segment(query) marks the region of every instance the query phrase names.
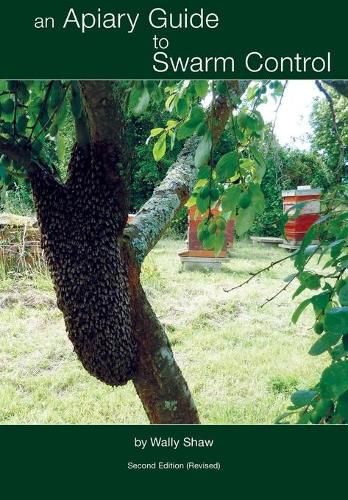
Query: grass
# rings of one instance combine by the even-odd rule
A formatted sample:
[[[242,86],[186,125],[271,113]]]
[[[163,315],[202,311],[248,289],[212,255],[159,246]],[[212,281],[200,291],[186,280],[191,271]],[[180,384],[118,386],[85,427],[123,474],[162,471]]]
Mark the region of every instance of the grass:
[[[232,259],[220,272],[182,271],[177,254],[183,247],[183,242],[164,240],[151,253],[144,264],[143,283],[153,307],[167,330],[176,357],[195,399],[203,423],[272,423],[288,404],[289,396],[294,389],[307,387],[316,382],[326,360],[310,357],[307,352],[315,336],[309,329],[313,321],[311,312],[307,311],[296,326],[291,324],[290,319],[295,306],[291,299],[292,287],[263,308],[259,306],[283,285],[282,278],[294,271],[289,261],[258,277],[247,286],[226,294],[223,289],[238,284],[255,271],[284,255],[283,250],[242,243],[235,245]],[[39,423],[44,424],[69,423],[146,423],[147,419],[132,384],[114,389],[103,384],[87,374],[76,359],[66,335],[62,316],[56,308],[51,282],[43,268],[25,276],[0,273],[0,423]]]

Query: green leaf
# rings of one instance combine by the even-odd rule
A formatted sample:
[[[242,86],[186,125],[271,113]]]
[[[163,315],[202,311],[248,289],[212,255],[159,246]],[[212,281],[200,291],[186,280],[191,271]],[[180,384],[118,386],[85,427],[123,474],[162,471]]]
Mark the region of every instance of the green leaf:
[[[237,117],[237,121],[238,125],[242,130],[247,128],[248,124],[248,115],[245,110],[241,110],[238,115]]]
[[[348,361],[339,361],[341,362],[336,362],[331,365],[323,371],[320,382],[320,393],[324,399],[332,399],[336,400],[340,396],[348,390]]]
[[[207,126],[206,122],[201,122],[196,129],[195,133],[199,136],[201,137],[202,136],[209,130]]]
[[[11,122],[8,122],[1,124],[1,128],[3,133],[10,135],[12,135],[12,124]]]
[[[307,424],[308,424],[310,420],[310,415],[307,411],[303,411],[303,412],[299,414],[299,417],[297,422],[295,423],[300,425]]]
[[[332,258],[337,258],[341,253],[346,244],[346,241],[344,240],[339,240],[335,242],[331,246],[331,251],[330,253]]]
[[[189,107],[186,99],[182,97],[183,98],[179,98],[176,104],[176,111],[180,118],[182,118],[187,114]]]
[[[7,156],[3,155],[2,155],[0,159],[0,163],[4,168],[8,168],[10,166],[11,162],[11,161]]]
[[[207,80],[199,80],[194,82],[194,87],[197,95],[202,98],[205,97],[208,92],[209,86],[209,84]]]
[[[208,229],[208,223],[207,218],[204,218],[199,224],[197,230],[197,235],[199,240],[202,241],[207,238],[209,237],[210,233]]]
[[[329,415],[333,407],[333,403],[332,403],[331,399],[321,398],[315,405],[314,409],[311,411],[310,415],[310,419],[313,424],[318,424],[321,420]]]
[[[228,94],[228,88],[225,80],[217,80],[216,83],[216,90],[217,94],[223,96],[227,96]]]
[[[50,136],[55,137],[57,136],[59,130],[58,129],[57,125],[54,123],[53,123],[50,128],[49,131]]]
[[[1,108],[3,112],[3,113],[8,115],[13,113],[14,109],[14,102],[12,98],[8,98],[1,104]]]
[[[171,152],[174,148],[176,136],[176,132],[172,130],[169,130],[169,135],[170,139],[171,139],[170,144]]]
[[[338,400],[337,405],[336,412],[346,421],[344,422],[348,422],[348,391],[347,391],[341,395]]]
[[[262,116],[259,111],[253,111],[251,112],[247,110],[241,110],[238,115],[237,120],[238,124],[241,129],[248,129],[254,132],[260,132],[264,128],[264,124]]]
[[[166,126],[167,124],[167,129],[170,129],[168,130],[175,128],[178,123],[178,121],[176,120],[168,120]]]
[[[30,94],[25,81],[18,81],[17,85],[17,89],[16,92],[18,100],[23,104],[25,104],[29,101],[30,97]]]
[[[233,151],[223,155],[219,160],[216,166],[216,175],[218,180],[222,182],[232,177],[237,173],[239,165],[239,160],[237,151]]]
[[[256,93],[258,89],[258,85],[249,85],[248,90],[247,88],[246,96],[247,100],[251,101],[252,100],[256,97]]]
[[[205,118],[205,114],[203,110],[198,106],[194,106],[191,111],[189,119],[185,122],[178,128],[177,135],[178,140],[184,139],[193,135],[198,127],[204,122]]]
[[[221,201],[222,210],[225,212],[233,212],[233,214],[236,210],[241,193],[241,187],[238,185],[233,185],[226,190],[223,195]]]
[[[68,109],[67,100],[64,100],[60,106],[54,118],[54,124],[56,124],[58,128],[60,128],[64,122],[67,116]]]
[[[57,80],[52,83],[51,91],[50,92],[48,101],[51,109],[55,109],[61,102],[63,98],[64,94],[64,88],[61,82]],[[79,95],[79,91],[77,87],[74,91]]]
[[[10,166],[11,162],[6,156],[2,155],[0,159],[0,183],[5,186],[9,185],[10,180],[10,176],[8,174],[8,167]]]
[[[264,127],[264,123],[263,118],[260,112],[256,110],[251,114],[252,125],[251,123],[250,127],[251,129],[258,132],[262,131]]]
[[[209,195],[207,196],[202,196],[202,189],[197,197],[196,202],[196,204],[197,208],[201,214],[205,213],[208,209],[210,201],[210,199]]]
[[[203,165],[207,164],[210,158],[212,145],[212,137],[210,132],[209,130],[202,138],[197,148],[195,155],[195,165],[197,168],[202,166]]]
[[[317,226],[312,225],[310,229],[306,233],[299,249],[296,254],[295,262],[294,263],[296,268],[300,270],[303,269],[307,259],[305,254],[305,250],[311,243],[315,237],[317,233]],[[296,205],[295,215],[294,217],[297,218],[299,214],[297,212],[306,205],[306,202],[302,203]],[[293,219],[293,216],[289,219]]]
[[[296,324],[299,318],[306,308],[311,302],[311,298],[309,298],[300,303],[298,307],[296,309],[292,316],[292,319],[291,319],[294,324]]]
[[[173,110],[177,97],[178,96],[174,93],[170,95],[169,96],[166,100],[165,105],[166,110],[171,113]]]
[[[339,293],[339,297],[340,303],[342,306],[348,306],[348,284],[346,284],[340,289]]]
[[[283,93],[284,88],[282,83],[278,80],[277,80],[273,82],[273,92],[275,96],[281,96]]]
[[[348,307],[335,307],[326,312],[324,319],[324,325],[325,331],[331,333],[335,333],[343,335],[348,332]]]
[[[317,295],[312,296],[312,299],[311,299],[315,313],[318,314],[323,310],[325,309],[328,304],[330,300],[330,294],[329,290],[327,290]]]
[[[265,205],[264,195],[259,185],[258,184],[250,183],[248,187],[248,191],[251,197],[251,202],[257,214],[261,214],[264,211]]]
[[[210,165],[203,165],[199,168],[198,175],[198,179],[209,179],[211,173],[211,169]]]
[[[341,337],[341,335],[340,334],[332,333],[325,333],[324,335],[320,336],[320,337],[311,347],[309,351],[309,355],[316,356],[322,354],[337,343]]]
[[[164,129],[162,128],[155,128],[153,129],[152,129],[150,133],[150,137],[154,137],[158,135],[164,131]]]
[[[298,390],[291,395],[291,401],[293,405],[297,408],[301,408],[310,404],[317,395],[317,392],[312,390]]]
[[[23,134],[25,132],[28,122],[28,118],[25,114],[19,116],[16,122],[16,129],[19,134]]]
[[[177,136],[178,140],[182,140],[187,138],[191,136],[195,133],[196,127],[190,127],[188,123],[184,123],[178,128],[177,132]]]
[[[214,251],[216,256],[221,252],[224,246],[225,242],[225,234],[222,230],[221,232],[215,235],[214,242]]]
[[[187,123],[190,127],[196,127],[205,121],[205,114],[202,108],[198,106],[194,106],[191,111],[190,117]]]
[[[266,162],[262,154],[257,148],[255,145],[251,145],[249,148],[251,154],[255,160],[258,166],[256,174],[257,174],[258,181],[261,182],[264,175],[266,171],[266,166],[267,168]]]
[[[316,274],[309,272],[305,271],[300,274],[299,278],[300,282],[304,287],[309,289],[311,290],[315,290],[320,288],[320,278],[321,277]]]
[[[156,162],[157,162],[162,159],[166,152],[166,133],[162,133],[159,138],[155,143],[153,147],[153,155]]]
[[[256,215],[255,209],[252,204],[250,206],[244,209],[239,209],[239,211],[236,222],[236,232],[238,236],[241,236],[247,232],[252,226]]]

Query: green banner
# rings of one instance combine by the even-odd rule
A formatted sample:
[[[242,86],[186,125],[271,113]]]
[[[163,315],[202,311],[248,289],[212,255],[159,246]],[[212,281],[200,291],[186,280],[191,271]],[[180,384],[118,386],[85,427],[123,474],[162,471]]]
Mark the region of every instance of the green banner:
[[[88,0],[82,2],[62,0],[54,3],[40,0],[29,2],[6,2],[1,6],[2,38],[7,41],[8,49],[1,54],[0,78],[9,79],[136,79],[217,78],[221,79],[244,78],[343,78],[347,76],[347,61],[344,34],[346,27],[346,17],[342,11],[343,6],[335,8],[333,4],[323,12],[315,2],[292,1],[285,4],[272,0],[265,2],[228,2],[199,0],[153,1],[106,0],[99,2]]]
[[[323,456],[323,449],[330,446],[335,436],[343,440],[348,431],[345,427],[236,426],[34,426],[0,427],[1,455],[1,480],[2,498],[14,499],[25,498],[120,498],[121,494],[134,499],[135,494],[147,494],[157,498],[194,494],[199,498],[223,498],[226,494],[230,498],[250,498],[263,496],[278,498],[288,491],[311,498],[326,487],[317,476],[317,463],[325,459],[325,478],[335,471],[335,477],[343,476],[344,461]]]

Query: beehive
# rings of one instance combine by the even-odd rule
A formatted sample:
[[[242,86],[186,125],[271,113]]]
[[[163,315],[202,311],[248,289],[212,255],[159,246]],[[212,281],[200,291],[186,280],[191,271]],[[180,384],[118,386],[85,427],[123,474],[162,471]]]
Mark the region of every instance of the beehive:
[[[195,205],[189,208],[188,219],[188,235],[187,242],[188,246],[187,250],[179,253],[179,257],[186,268],[193,267],[206,266],[212,268],[220,268],[223,261],[227,259],[229,250],[232,248],[234,239],[234,226],[235,222],[233,219],[227,222],[225,232],[225,244],[222,250],[217,256],[213,250],[205,250],[202,245],[197,233],[198,227],[205,215],[199,214]],[[217,207],[212,210],[213,215],[217,215],[221,212]]]
[[[297,204],[304,202],[306,203],[300,210],[299,216],[295,219],[288,221],[285,226],[285,236],[288,243],[295,246],[301,243],[306,233],[313,223],[319,219],[320,215],[320,205],[321,189],[313,189],[309,186],[300,186],[294,190],[282,191],[283,205],[283,212],[291,216],[295,210]]]

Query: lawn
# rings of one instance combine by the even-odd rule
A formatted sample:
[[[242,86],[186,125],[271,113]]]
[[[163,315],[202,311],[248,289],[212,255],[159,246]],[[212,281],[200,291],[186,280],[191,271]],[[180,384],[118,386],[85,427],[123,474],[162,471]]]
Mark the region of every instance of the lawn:
[[[229,293],[224,292],[224,288],[239,284],[254,272],[286,254],[284,250],[241,242],[235,245],[232,258],[219,272],[182,271],[177,254],[185,245],[181,241],[162,240],[151,253],[144,264],[143,283],[155,311],[166,328],[177,360],[187,380],[197,405],[203,423],[229,424],[272,423],[288,404],[289,396],[294,389],[306,387],[316,381],[326,360],[310,357],[307,352],[316,335],[309,330],[314,318],[309,310],[302,317],[298,325],[292,325],[290,319],[295,306],[290,298],[296,284],[261,309],[262,303],[284,285],[283,278],[293,271],[290,260],[253,280],[249,285]],[[87,374],[77,360],[65,332],[62,316],[56,307],[51,283],[45,269],[26,275],[3,273],[0,280],[0,424],[35,423],[48,424],[65,423],[146,423],[147,419],[132,384],[119,388],[108,387]]]

